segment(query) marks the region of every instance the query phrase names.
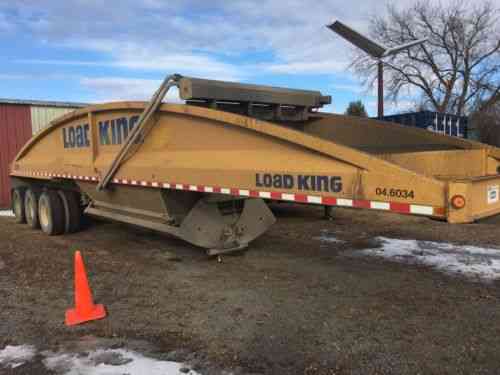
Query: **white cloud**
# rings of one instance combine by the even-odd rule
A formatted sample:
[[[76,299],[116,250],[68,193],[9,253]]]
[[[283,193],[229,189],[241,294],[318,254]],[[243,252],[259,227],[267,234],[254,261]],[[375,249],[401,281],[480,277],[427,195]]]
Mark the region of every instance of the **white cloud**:
[[[5,33],[9,33],[15,30],[15,25],[11,22],[8,19],[5,15],[1,13],[1,8],[0,11],[0,32]]]
[[[14,63],[29,64],[34,64],[32,65],[40,64],[45,65],[80,66],[112,66],[114,63],[104,62],[93,61],[73,60],[65,60],[43,59],[19,59],[14,61]]]
[[[399,100],[395,102],[387,100],[384,101],[384,114],[389,115],[403,113],[412,112],[416,111],[417,105],[416,101],[405,99],[407,100]],[[378,105],[378,100],[371,100],[366,103],[367,108],[372,112],[376,112]]]
[[[226,63],[220,61],[207,55],[197,54],[188,54],[154,55],[154,51],[150,51],[144,48],[137,47],[135,50],[130,48],[115,55],[113,61],[87,61],[79,60],[27,59],[17,60],[16,63],[70,66],[103,67],[122,68],[132,70],[150,71],[163,73],[164,75],[176,73],[191,76],[198,76],[209,79],[216,79],[232,81],[239,81],[244,77],[244,73],[242,69],[236,66]]]
[[[0,74],[0,80],[26,80],[32,78],[28,75],[16,74]]]
[[[362,0],[352,2],[365,5],[357,7],[355,12],[346,12],[340,0],[312,4],[299,0],[289,0],[285,6],[279,0],[247,1],[249,2],[215,0],[208,6],[202,2],[193,0],[164,2],[151,0],[144,2],[125,0],[117,7],[103,7],[100,1],[69,0],[62,2],[43,0],[35,2],[21,0],[10,6],[17,11],[17,22],[24,33],[44,42],[48,45],[85,49],[102,53],[113,63],[124,68],[148,70],[168,70],[179,66],[215,76],[240,76],[243,70],[250,73],[256,67],[241,62],[229,63],[225,62],[244,54],[258,52],[269,56],[269,67],[258,65],[272,73],[303,74],[328,73],[345,70],[348,59],[345,53],[338,54],[340,48],[346,49],[344,43],[324,26],[336,16],[342,17],[356,24],[362,24],[361,17],[374,6]]]
[[[335,73],[344,80],[356,80],[347,68],[353,55],[351,46],[324,26],[339,18],[364,33],[367,29],[369,15],[381,11],[384,4],[367,0],[352,0],[347,4],[342,0],[330,0],[319,2],[289,0],[285,3],[279,0],[260,0],[238,1],[216,0],[208,2],[197,0],[122,0],[118,6],[104,6],[101,0],[17,0],[0,4],[0,31],[15,30],[17,34],[38,41],[48,53],[43,58],[22,60],[26,63],[113,68],[120,69],[120,75],[144,76],[145,72],[161,76],[176,72],[187,75],[234,81],[250,81],[260,74],[314,75]],[[50,57],[52,47],[70,49],[68,61]],[[138,96],[143,96],[151,84],[143,82],[134,86]],[[89,89],[99,86],[98,82],[82,79],[82,83]],[[113,97],[122,95],[114,89],[117,81],[108,81]],[[397,3],[403,6],[414,0],[401,0]],[[90,60],[74,58],[78,52]]]
[[[336,109],[335,105],[337,104],[333,103],[331,104],[325,105],[321,108],[318,110],[321,112],[330,113],[334,113]]]
[[[354,93],[357,94],[362,95],[366,94],[366,89],[360,84],[332,84],[331,87],[336,90]]]
[[[390,112],[395,113],[403,113],[413,111],[415,111],[416,107],[416,102],[412,100],[399,100],[396,102],[386,102],[386,106],[389,110]]]
[[[124,68],[159,71],[171,73],[178,73],[188,75],[196,75],[215,79],[235,81],[240,80],[243,74],[241,70],[235,66],[227,63],[224,63],[215,58],[203,54],[187,53],[155,54],[154,50],[147,48],[141,48],[137,46],[137,48],[128,48],[119,52],[115,57],[116,59],[115,66]]]
[[[162,83],[162,80],[155,80],[139,79],[115,77],[91,78],[86,77],[80,80],[81,85],[95,93],[96,100],[105,102],[123,100],[149,100]],[[170,89],[165,99],[166,102],[181,103],[182,101],[179,97],[178,89],[174,87]]]
[[[342,61],[327,60],[323,61],[297,61],[284,63],[270,64],[267,66],[263,66],[264,69],[274,73],[289,74],[330,74],[342,71],[346,68],[346,63]]]

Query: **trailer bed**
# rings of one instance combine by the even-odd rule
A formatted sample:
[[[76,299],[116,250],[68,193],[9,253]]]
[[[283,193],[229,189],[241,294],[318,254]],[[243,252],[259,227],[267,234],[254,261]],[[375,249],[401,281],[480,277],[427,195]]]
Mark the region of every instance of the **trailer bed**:
[[[34,183],[43,187],[69,185],[86,196],[90,202],[87,212],[166,231],[201,246],[209,247],[223,238],[223,247],[232,246],[237,248],[262,233],[274,222],[269,211],[257,201],[278,200],[312,204],[381,210],[434,217],[454,223],[466,223],[500,213],[499,188],[500,150],[483,144],[374,120],[312,112],[293,121],[265,121],[245,115],[219,110],[213,97],[205,106],[162,104],[152,116],[151,125],[130,145],[133,150],[113,172],[110,189],[96,189],[96,185],[109,175],[109,167],[117,158],[140,116],[149,107],[143,102],[119,102],[87,107],[62,117],[34,137],[20,152],[12,165],[13,186],[28,187]],[[236,219],[230,222],[224,206],[234,207],[231,213]],[[248,105],[249,114],[254,110]]]

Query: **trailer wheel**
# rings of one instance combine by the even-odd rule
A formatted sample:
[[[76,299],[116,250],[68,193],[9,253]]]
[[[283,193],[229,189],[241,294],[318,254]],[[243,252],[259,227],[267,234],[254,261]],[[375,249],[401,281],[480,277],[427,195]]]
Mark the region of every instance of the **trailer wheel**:
[[[39,210],[39,218],[42,231],[50,236],[62,234],[65,228],[65,216],[63,203],[59,195],[53,191],[45,191],[40,197],[38,206]]]
[[[26,223],[26,215],[24,201],[25,197],[25,193],[24,189],[17,188],[12,190],[12,194],[11,198],[12,204],[12,210],[15,216],[15,223],[22,224]]]
[[[39,229],[40,225],[38,213],[38,207],[39,195],[40,195],[38,191],[32,189],[28,189],[25,194],[24,198],[25,218],[27,223],[31,228],[35,229]]]
[[[74,192],[61,190],[57,192],[62,202],[65,215],[65,233],[74,233],[80,230],[81,226],[81,220],[82,214],[80,204],[79,194]]]

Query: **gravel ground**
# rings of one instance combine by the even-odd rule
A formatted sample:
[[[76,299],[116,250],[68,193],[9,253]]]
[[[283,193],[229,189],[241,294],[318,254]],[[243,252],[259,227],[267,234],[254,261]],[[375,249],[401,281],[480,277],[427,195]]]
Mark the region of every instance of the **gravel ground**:
[[[481,282],[437,271],[427,266],[401,264],[362,254],[362,250],[379,246],[376,237],[421,240],[500,248],[500,232],[496,223],[452,225],[428,219],[362,210],[335,209],[333,221],[322,220],[322,208],[281,204],[272,207],[279,222],[242,254],[223,257],[221,263],[206,257],[203,251],[176,239],[133,227],[101,221],[91,222],[84,231],[73,235],[49,238],[39,232],[14,223],[12,218],[0,218],[0,346],[28,344],[44,350],[56,350],[88,337],[107,341],[110,347],[126,347],[163,358],[188,363],[202,374],[219,374],[228,371],[241,374],[499,374],[500,367],[500,281]],[[109,315],[106,319],[72,328],[64,327],[64,312],[72,304],[73,252],[76,248],[82,251],[97,302],[105,304]],[[49,374],[40,361],[35,360],[15,369],[0,368],[0,373],[15,374]],[[338,241],[320,239],[334,236]]]

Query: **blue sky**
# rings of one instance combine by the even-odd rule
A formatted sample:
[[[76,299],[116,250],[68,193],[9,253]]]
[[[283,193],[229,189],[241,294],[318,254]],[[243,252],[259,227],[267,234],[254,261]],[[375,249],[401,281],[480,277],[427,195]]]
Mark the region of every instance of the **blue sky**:
[[[327,109],[334,112],[343,112],[351,100],[362,100],[371,114],[376,114],[375,97],[363,87],[348,69],[350,58],[354,55],[351,47],[324,26],[334,19],[340,19],[360,30],[366,31],[368,16],[381,7],[382,2],[369,0],[352,0],[347,3],[341,0],[320,1],[276,0],[246,1],[230,0],[123,0],[116,2],[93,0],[11,0],[0,3],[0,97],[5,98],[90,102],[98,102],[126,99],[148,99],[166,75],[174,72],[199,77],[318,90],[333,97],[333,104]],[[388,112],[398,110],[389,105]],[[403,5],[410,0],[399,0]]]

